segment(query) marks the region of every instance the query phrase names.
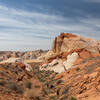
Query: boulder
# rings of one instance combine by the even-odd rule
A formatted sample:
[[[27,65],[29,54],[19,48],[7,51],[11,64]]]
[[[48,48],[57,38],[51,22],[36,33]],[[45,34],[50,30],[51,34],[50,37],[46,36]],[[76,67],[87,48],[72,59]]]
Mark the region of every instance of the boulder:
[[[44,64],[43,63],[42,68],[47,68],[48,66],[48,64]]]
[[[73,64],[77,59],[78,57],[78,53],[75,52],[67,56],[67,60],[63,62],[63,66],[64,65],[66,69],[71,68]]]
[[[25,65],[25,70],[30,71],[32,71],[32,69],[31,65],[30,65],[26,63],[24,63]]]
[[[50,63],[49,62],[49,66],[54,66],[58,64],[58,60],[56,59],[54,60]]]

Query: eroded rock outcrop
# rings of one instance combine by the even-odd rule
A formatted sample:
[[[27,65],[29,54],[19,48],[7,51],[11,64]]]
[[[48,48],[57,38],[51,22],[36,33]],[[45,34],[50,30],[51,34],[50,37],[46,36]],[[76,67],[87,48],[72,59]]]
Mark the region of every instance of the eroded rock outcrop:
[[[20,58],[24,60],[28,60],[35,59],[41,56],[42,56],[47,53],[48,50],[45,51],[41,50],[37,50],[33,51],[28,51],[24,52],[18,51],[19,52],[15,51],[0,51],[0,61],[7,60],[9,58]]]
[[[43,68],[44,71],[44,69],[48,70],[52,70],[59,73],[64,72],[66,69],[71,68],[73,67],[73,63],[77,61],[78,58],[88,58],[93,56],[94,55],[99,55],[100,51],[99,45],[100,47],[100,41],[99,41],[92,39],[88,38],[80,37],[76,35],[74,35],[70,33],[61,33],[59,36],[55,37],[54,41],[53,42],[52,47],[47,54],[46,54],[44,58],[47,58],[43,61],[45,62],[41,64]],[[50,66],[50,64],[54,62],[56,60],[58,60],[58,64],[54,66],[55,65]],[[63,70],[58,70],[61,68]]]
[[[99,49],[100,45],[100,41],[95,40],[88,38],[80,37],[76,35],[74,35],[70,33],[61,33],[59,36],[55,37],[55,39],[53,41],[51,50],[55,53],[67,52],[66,51],[68,52],[74,49],[80,48],[84,48],[89,51],[92,52],[94,52],[99,53],[100,51],[100,47]]]

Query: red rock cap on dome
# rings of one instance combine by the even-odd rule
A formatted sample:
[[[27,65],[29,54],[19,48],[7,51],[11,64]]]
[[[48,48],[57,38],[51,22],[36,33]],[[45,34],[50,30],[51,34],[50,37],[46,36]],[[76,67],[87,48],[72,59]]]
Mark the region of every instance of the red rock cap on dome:
[[[63,37],[70,38],[74,38],[78,36],[76,35],[71,34],[73,33],[68,33],[60,32],[62,33],[58,36],[61,38],[65,38]]]

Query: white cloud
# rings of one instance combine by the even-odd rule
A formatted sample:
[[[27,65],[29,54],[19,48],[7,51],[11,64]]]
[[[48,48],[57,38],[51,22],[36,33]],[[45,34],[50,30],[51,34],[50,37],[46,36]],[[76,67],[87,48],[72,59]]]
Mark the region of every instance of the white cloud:
[[[7,10],[9,9],[5,6],[0,5],[0,10]]]
[[[60,15],[52,14],[54,15],[42,13],[36,12],[35,11],[33,12],[25,11],[17,9],[9,8],[5,6],[1,5],[0,6],[0,35],[3,35],[3,37],[0,37],[1,40],[2,38],[2,41],[0,41],[0,47],[2,47],[0,50],[4,50],[8,48],[8,49],[11,48],[13,49],[10,50],[12,50],[16,48],[17,49],[23,50],[23,45],[26,46],[27,50],[29,50],[29,45],[31,49],[32,49],[38,46],[38,47],[42,48],[46,48],[50,47],[52,38],[56,36],[58,32],[65,32],[82,33],[80,34],[85,33],[84,35],[88,35],[88,33],[92,33],[90,35],[90,37],[93,32],[98,33],[95,29],[94,27],[100,27],[99,19],[92,19],[92,17],[88,17],[87,19],[79,18],[79,22],[76,23],[74,20],[67,18],[64,17]],[[94,26],[91,26],[91,24],[94,24]],[[12,48],[12,47],[14,46],[14,48]],[[3,46],[1,45],[4,44]]]
[[[100,3],[100,0],[84,0],[82,1],[89,2],[96,3]]]

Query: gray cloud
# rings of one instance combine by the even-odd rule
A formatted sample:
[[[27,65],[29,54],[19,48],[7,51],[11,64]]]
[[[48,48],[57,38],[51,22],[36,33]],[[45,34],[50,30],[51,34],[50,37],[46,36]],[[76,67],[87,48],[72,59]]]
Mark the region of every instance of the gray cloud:
[[[82,0],[86,2],[96,3],[100,3],[100,0]]]
[[[79,35],[92,37],[93,38],[100,39],[99,37],[100,37],[99,31],[98,32],[97,29],[99,30],[100,27],[100,25],[99,18],[93,18],[91,15],[87,14],[86,17],[77,17],[77,21],[73,18],[65,17],[61,15],[57,14],[49,14],[37,12],[35,11],[31,12],[23,10],[11,8],[1,5],[0,6],[0,36],[1,34],[0,40],[0,44],[1,50],[10,50],[11,47],[11,50],[23,50],[25,47],[25,50],[27,50],[39,48],[46,49],[46,48],[50,48],[51,43],[53,38],[59,34],[61,32],[71,32]],[[76,9],[75,11],[78,13],[81,13],[81,10]],[[2,45],[3,44],[5,45]]]

